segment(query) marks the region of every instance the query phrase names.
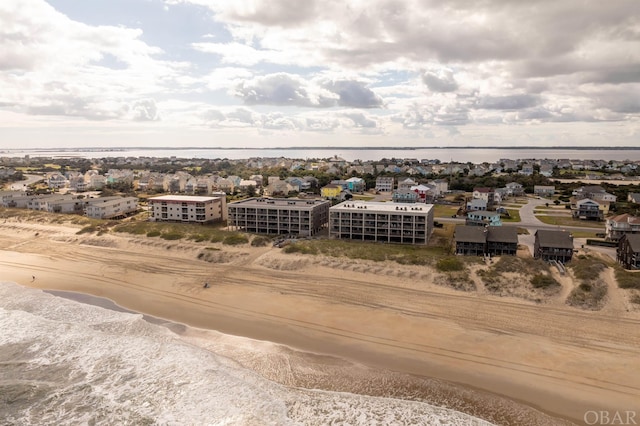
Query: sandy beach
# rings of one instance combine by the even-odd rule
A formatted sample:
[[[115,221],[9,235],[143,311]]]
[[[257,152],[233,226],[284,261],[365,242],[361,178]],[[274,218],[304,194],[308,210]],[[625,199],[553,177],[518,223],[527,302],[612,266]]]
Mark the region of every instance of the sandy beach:
[[[612,285],[609,304],[599,312],[585,311],[558,303],[539,304],[519,298],[494,296],[482,291],[464,292],[435,284],[437,272],[424,267],[283,254],[279,248],[246,246],[234,248],[214,244],[174,241],[126,235],[77,235],[78,226],[30,223],[9,219],[0,225],[0,279],[37,288],[81,292],[111,299],[125,308],[199,328],[286,345],[297,350],[342,358],[364,368],[381,369],[442,381],[526,405],[554,417],[581,424],[587,411],[640,411],[640,312],[629,308],[619,290]],[[500,417],[499,409],[474,405],[475,414],[491,421],[516,424],[516,416]],[[200,260],[197,255],[206,247],[216,246],[209,261]],[[322,386],[321,381],[306,382],[302,376],[286,384]],[[191,329],[191,339],[206,339],[206,333]],[[349,391],[349,379],[345,381],[335,389]]]

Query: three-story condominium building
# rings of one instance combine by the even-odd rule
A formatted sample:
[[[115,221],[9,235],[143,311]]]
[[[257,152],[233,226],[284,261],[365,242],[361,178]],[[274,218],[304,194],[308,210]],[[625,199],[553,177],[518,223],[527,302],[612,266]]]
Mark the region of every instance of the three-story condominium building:
[[[207,196],[164,195],[148,199],[150,212],[150,221],[170,221],[200,223],[217,222],[226,220],[227,215],[226,200],[225,195]]]
[[[86,216],[99,219],[112,219],[125,217],[130,214],[138,210],[138,201],[137,197],[115,197],[106,197],[87,199],[85,210]]]
[[[326,227],[328,222],[329,208],[332,203],[328,200],[308,200],[289,198],[251,198],[228,204],[228,225],[230,229],[242,230],[249,232],[263,234],[290,234],[304,236],[312,236]]]
[[[430,235],[433,230],[433,221],[434,213],[432,205],[423,204],[347,201],[330,208],[329,215],[329,227],[330,235],[335,238],[368,241],[386,242],[410,244],[427,244]]]

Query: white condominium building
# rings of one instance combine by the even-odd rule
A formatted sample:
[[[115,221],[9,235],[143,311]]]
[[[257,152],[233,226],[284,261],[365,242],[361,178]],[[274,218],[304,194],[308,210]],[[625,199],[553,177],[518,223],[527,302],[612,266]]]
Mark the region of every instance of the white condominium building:
[[[167,221],[197,223],[219,222],[226,220],[227,215],[226,200],[226,196],[222,194],[218,196],[197,196],[167,195],[150,198],[148,199],[150,211],[150,220],[155,221]]]
[[[346,201],[330,208],[329,231],[331,236],[335,238],[368,241],[414,244],[427,244],[430,235],[433,230],[434,218],[433,206],[429,204],[397,203],[350,201]]]

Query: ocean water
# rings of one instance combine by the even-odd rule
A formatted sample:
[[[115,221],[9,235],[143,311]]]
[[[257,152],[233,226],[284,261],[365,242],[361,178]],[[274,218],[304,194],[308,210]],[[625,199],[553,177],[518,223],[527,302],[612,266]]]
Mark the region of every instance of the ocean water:
[[[152,323],[139,314],[117,311],[62,298],[39,290],[22,287],[14,283],[0,282],[0,425],[326,425],[486,425],[490,423],[458,411],[436,407],[424,402],[391,397],[367,396],[357,393],[310,389],[282,383],[299,383],[286,377],[292,374],[290,359],[278,354],[279,363],[264,363],[264,359],[274,359],[272,351],[279,351],[273,345],[233,336],[209,338],[207,332],[176,325],[164,326]],[[298,377],[306,369],[296,368]],[[327,372],[327,380],[333,380],[331,372]]]

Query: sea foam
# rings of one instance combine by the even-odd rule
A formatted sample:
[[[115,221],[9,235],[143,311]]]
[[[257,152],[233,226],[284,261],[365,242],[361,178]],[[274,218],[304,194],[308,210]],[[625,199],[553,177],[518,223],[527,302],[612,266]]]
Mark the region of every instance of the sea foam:
[[[65,299],[12,283],[0,283],[0,411],[3,415],[2,424],[28,425],[37,424],[66,424],[256,425],[321,425],[328,424],[363,425],[485,425],[489,423],[463,413],[418,402],[345,393],[289,387],[268,380],[232,359],[217,354],[215,345],[204,348],[182,338],[168,329],[145,321],[141,315],[110,310]],[[251,341],[247,340],[247,347],[252,347]]]

